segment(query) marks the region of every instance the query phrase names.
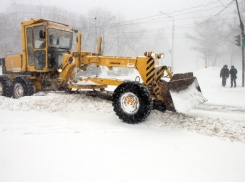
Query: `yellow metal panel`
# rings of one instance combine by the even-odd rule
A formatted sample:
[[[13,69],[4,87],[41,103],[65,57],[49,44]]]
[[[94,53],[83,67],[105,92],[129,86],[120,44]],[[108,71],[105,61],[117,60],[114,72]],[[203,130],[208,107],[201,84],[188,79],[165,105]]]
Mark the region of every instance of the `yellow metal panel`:
[[[85,64],[89,64],[93,63],[95,65],[102,66],[115,67],[113,66],[120,67],[127,67],[134,68],[136,63],[136,58],[128,57],[122,57],[104,56],[85,56],[87,57],[82,57],[82,63]]]
[[[65,82],[67,82],[72,74],[73,71],[76,65],[75,64],[75,63],[68,64],[68,63],[65,65],[63,65],[63,70],[60,74],[60,80],[59,85],[60,85]]]
[[[20,54],[16,54],[18,55],[11,55],[6,57],[6,62],[5,67],[6,65],[6,70],[9,71],[17,72],[23,71],[25,71],[21,69],[22,63],[22,55]]]
[[[153,80],[155,75],[154,60],[153,58],[149,57],[138,57],[137,60],[136,68],[139,72],[141,76],[141,77],[143,80],[143,84],[145,85],[149,85]]]

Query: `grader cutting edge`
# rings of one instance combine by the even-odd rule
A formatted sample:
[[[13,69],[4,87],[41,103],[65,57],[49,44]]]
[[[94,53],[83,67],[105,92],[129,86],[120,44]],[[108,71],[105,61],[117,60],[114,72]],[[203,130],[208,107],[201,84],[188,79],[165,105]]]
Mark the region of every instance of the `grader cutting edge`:
[[[112,102],[113,108],[117,116],[125,122],[130,123],[138,123],[144,121],[149,115],[152,109],[156,109],[162,111],[168,110],[182,112],[187,108],[191,108],[205,101],[203,97],[197,80],[192,73],[178,74],[173,75],[166,66],[156,66],[156,62],[162,59],[163,55],[145,51],[144,56],[132,57],[101,56],[101,47],[102,37],[99,38],[98,47],[98,52],[96,53],[81,50],[81,33],[77,33],[77,50],[71,50],[73,37],[73,32],[77,32],[67,25],[42,19],[26,21],[21,23],[22,39],[22,54],[10,55],[2,59],[3,67],[3,74],[0,78],[0,95],[9,97],[18,98],[25,96],[30,96],[39,91],[51,91],[62,90],[66,91],[90,89],[103,94],[106,87],[110,85],[117,86],[112,95]],[[139,74],[131,81],[116,78],[106,77],[99,77],[98,74],[80,77],[78,76],[79,71],[86,71],[91,64],[98,68],[104,66],[110,70],[115,67],[135,69]],[[163,76],[166,71],[169,81],[164,80]]]

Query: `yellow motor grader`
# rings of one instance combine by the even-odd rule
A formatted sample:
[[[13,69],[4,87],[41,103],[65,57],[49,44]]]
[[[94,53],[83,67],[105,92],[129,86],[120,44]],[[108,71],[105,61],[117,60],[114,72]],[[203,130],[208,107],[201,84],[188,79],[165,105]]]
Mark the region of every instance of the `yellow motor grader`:
[[[182,112],[176,106],[174,102],[178,105],[184,104],[177,99],[176,102],[171,95],[176,94],[180,95],[186,92],[196,96],[199,96],[198,103],[203,102],[201,91],[197,80],[192,73],[178,74],[173,75],[167,66],[157,66],[155,63],[159,61],[163,55],[145,51],[144,55],[137,57],[128,57],[106,56],[101,56],[101,44],[102,38],[100,37],[98,43],[98,52],[81,51],[81,33],[78,33],[69,26],[64,24],[42,19],[36,19],[32,20],[21,22],[22,46],[22,54],[6,55],[2,60],[2,76],[0,76],[0,95],[8,97],[19,98],[25,96],[30,96],[39,91],[51,91],[64,90],[66,91],[88,89],[95,90],[101,93],[108,85],[117,86],[112,95],[112,102],[113,108],[117,116],[125,122],[130,123],[137,123],[145,120],[150,113],[152,109],[176,111]],[[96,67],[105,66],[110,70],[116,67],[136,69],[140,75],[135,77],[134,81],[122,80],[115,78],[103,78],[97,76],[77,77],[78,70],[85,71],[92,65]],[[72,50],[73,32],[77,33],[77,46],[76,50]],[[169,82],[162,79],[164,73],[168,74]],[[187,104],[197,103],[192,101]],[[190,98],[182,98],[186,101]]]

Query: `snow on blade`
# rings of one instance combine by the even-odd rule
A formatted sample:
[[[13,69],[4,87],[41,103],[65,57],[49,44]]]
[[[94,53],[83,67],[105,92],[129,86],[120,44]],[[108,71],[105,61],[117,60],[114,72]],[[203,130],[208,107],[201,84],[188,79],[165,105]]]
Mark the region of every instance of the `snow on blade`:
[[[197,90],[196,87],[196,83],[194,82],[186,89],[178,92],[170,90],[170,92],[175,108],[178,112],[185,113],[190,110],[196,107],[200,104],[206,102],[207,100],[202,94],[202,93]]]

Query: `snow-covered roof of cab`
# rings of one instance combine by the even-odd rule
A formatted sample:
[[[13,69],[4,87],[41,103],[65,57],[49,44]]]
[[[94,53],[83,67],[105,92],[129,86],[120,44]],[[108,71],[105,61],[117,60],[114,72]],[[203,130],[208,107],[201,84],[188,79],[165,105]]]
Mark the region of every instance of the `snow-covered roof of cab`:
[[[47,24],[49,27],[58,28],[72,30],[72,26],[71,28],[69,25],[53,21],[42,19],[33,19],[25,21],[24,20],[21,24],[23,25],[21,26],[26,26],[36,24],[43,23],[47,23]]]

